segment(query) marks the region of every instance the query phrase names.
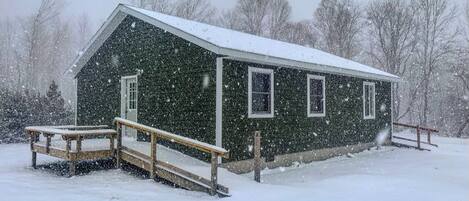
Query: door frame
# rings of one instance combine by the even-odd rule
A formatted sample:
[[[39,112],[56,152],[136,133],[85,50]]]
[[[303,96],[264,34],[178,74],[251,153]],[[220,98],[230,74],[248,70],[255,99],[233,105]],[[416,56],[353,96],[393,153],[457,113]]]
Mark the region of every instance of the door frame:
[[[127,105],[127,101],[125,96],[126,94],[127,80],[130,79],[134,78],[136,82],[137,87],[136,92],[136,119],[135,119],[137,123],[138,119],[138,97],[138,93],[139,89],[138,85],[138,74],[135,75],[123,76],[122,76],[120,81],[121,83],[121,91],[120,89],[121,97],[120,103],[121,113],[121,118],[126,119],[127,119],[126,113]],[[125,99],[125,104],[123,104],[123,102]]]

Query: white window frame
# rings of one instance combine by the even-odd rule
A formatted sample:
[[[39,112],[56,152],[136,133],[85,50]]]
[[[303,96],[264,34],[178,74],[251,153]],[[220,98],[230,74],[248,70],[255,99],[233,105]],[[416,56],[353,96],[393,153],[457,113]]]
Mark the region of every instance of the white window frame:
[[[307,74],[307,116],[310,117],[325,117],[326,111],[326,93],[325,88],[326,90],[325,80],[325,76],[321,76],[317,75]],[[322,106],[323,108],[322,113],[312,113],[311,110],[311,102],[310,97],[311,93],[310,84],[312,83],[309,81],[313,79],[316,80],[320,80],[322,81],[323,91],[323,97]]]
[[[248,67],[248,118],[273,118],[274,116],[274,74],[272,69],[268,69],[252,67]],[[263,113],[261,114],[257,113],[253,113],[252,108],[252,75],[253,71],[255,73],[269,74],[271,79],[270,80],[270,95],[271,93],[270,100],[270,107],[271,105],[270,113]]]
[[[366,119],[375,119],[376,109],[376,92],[375,83],[373,82],[363,82],[363,118]],[[366,98],[365,91],[366,93],[365,87],[369,87],[367,86],[372,86],[373,92],[373,97],[369,96],[367,97],[372,98],[373,102],[373,105],[370,104],[370,110],[371,112],[371,107],[373,107],[373,114],[371,114],[367,116],[365,112],[366,103],[365,96]]]

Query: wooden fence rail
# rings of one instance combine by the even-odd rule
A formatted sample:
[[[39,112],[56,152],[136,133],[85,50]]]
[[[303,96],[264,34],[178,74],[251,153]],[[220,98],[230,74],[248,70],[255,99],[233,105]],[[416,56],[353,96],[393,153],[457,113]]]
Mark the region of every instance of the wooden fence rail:
[[[417,147],[416,148],[420,150],[424,150],[421,148],[421,144],[427,144],[433,146],[438,147],[438,145],[432,143],[431,140],[431,133],[434,132],[440,132],[436,129],[430,128],[419,126],[421,125],[413,125],[395,122],[394,121],[393,125],[398,126],[416,129],[416,135],[417,139],[415,140],[401,137],[397,136],[393,136],[393,138],[394,138],[407,141],[415,142],[417,143]],[[421,139],[421,131],[427,131],[427,142],[422,142]]]

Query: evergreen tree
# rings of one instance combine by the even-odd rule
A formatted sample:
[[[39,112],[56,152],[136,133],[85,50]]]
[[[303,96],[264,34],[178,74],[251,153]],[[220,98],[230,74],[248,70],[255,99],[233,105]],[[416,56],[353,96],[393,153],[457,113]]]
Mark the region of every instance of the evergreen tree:
[[[45,113],[47,116],[46,121],[51,125],[58,125],[64,123],[65,123],[66,119],[69,114],[66,110],[65,106],[65,102],[61,95],[61,91],[58,91],[58,85],[54,82],[56,81],[52,81],[51,86],[50,84],[49,89],[46,94],[45,101],[46,106],[45,107]]]

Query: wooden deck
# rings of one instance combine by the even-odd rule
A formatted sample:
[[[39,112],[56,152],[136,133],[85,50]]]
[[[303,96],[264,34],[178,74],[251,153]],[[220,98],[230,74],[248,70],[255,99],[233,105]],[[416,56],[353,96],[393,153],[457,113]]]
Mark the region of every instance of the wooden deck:
[[[32,166],[36,168],[36,154],[39,153],[67,160],[70,168],[69,173],[70,176],[75,175],[75,166],[78,161],[87,160],[94,160],[106,158],[113,158],[116,163],[116,167],[120,167],[121,162],[125,162],[147,171],[152,179],[157,177],[168,181],[178,186],[189,190],[205,192],[214,195],[218,195],[222,197],[229,196],[229,189],[222,185],[218,184],[217,174],[218,162],[218,156],[225,157],[229,156],[227,151],[221,148],[191,139],[129,121],[116,118],[117,130],[107,129],[103,126],[83,126],[37,127],[27,127],[25,131],[29,134],[32,154]],[[163,139],[200,150],[212,154],[212,163],[209,164],[187,156],[179,157],[175,154],[183,155],[181,153],[157,144],[156,138]],[[122,136],[121,129],[123,125],[151,135],[152,142],[138,142],[132,138],[127,138]]]

